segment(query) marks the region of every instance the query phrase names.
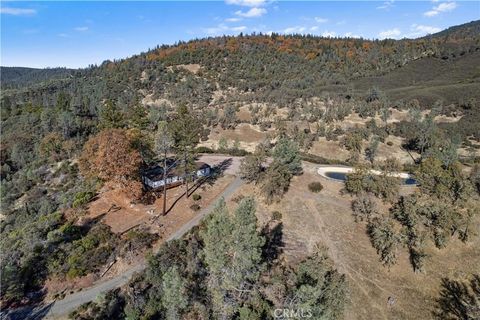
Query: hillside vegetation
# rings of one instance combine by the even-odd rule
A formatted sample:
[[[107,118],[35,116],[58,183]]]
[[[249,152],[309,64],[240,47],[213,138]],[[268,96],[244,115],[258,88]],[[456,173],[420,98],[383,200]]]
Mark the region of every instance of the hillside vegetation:
[[[152,235],[119,236],[99,221],[85,219],[88,203],[97,196],[101,187],[124,188],[132,197],[132,202],[148,200],[139,179],[142,170],[168,152],[183,160],[186,171],[199,151],[213,152],[197,146],[219,132],[232,131],[241,124],[254,128],[263,141],[258,141],[241,166],[243,178],[257,186],[261,197],[269,204],[279,201],[288,190],[293,177],[302,174],[301,157],[318,162],[348,163],[359,167],[346,190],[359,197],[355,206],[359,217],[364,215],[373,245],[386,266],[395,264],[397,247],[404,245],[409,251],[415,271],[422,272],[425,258],[421,238],[432,239],[440,249],[454,236],[465,242],[474,236],[474,216],[479,194],[480,104],[480,21],[474,21],[424,38],[396,40],[373,40],[292,35],[245,35],[200,39],[156,48],[132,57],[79,70],[57,69],[2,68],[1,121],[1,240],[2,306],[13,306],[43,299],[45,280],[69,281],[92,273],[99,274],[111,259],[149,245]],[[169,244],[149,260],[147,271],[134,280],[130,289],[106,297],[104,303],[121,306],[121,315],[133,318],[175,317],[188,313],[191,317],[260,318],[284,302],[312,307],[319,317],[334,319],[342,316],[348,286],[322,250],[294,265],[268,261],[261,253],[265,249],[265,235],[256,231],[255,203],[249,198],[241,202],[232,216],[222,203],[216,209],[224,219],[215,216],[188,239]],[[421,175],[424,195],[399,196],[397,180],[387,174],[402,170]],[[409,161],[377,161],[378,148],[408,153]],[[230,147],[224,136],[216,149],[224,153],[246,155],[238,140]],[[371,194],[393,207],[390,215],[366,209],[372,202]],[[338,146],[329,159],[314,154],[313,145],[328,143]],[[386,174],[374,179],[365,174],[367,168],[381,169]],[[105,307],[92,304],[74,315],[83,319],[82,313]],[[221,261],[229,266],[229,277],[222,278]],[[245,250],[249,259],[237,259],[233,252]],[[248,244],[234,243],[231,231]],[[433,204],[445,199],[449,202],[430,210]],[[336,151],[341,150],[349,156],[339,160]],[[357,119],[356,125],[345,126],[347,119]],[[251,222],[245,227],[238,221],[242,217]],[[214,244],[222,245],[228,251],[220,252]],[[254,290],[256,295],[247,295],[241,290]],[[402,119],[393,119],[392,113],[404,115]],[[271,166],[265,168],[266,158],[272,158]],[[403,202],[417,205],[403,208]],[[256,243],[247,251],[249,240]],[[451,122],[438,122],[443,116]]]
[[[52,68],[40,69],[20,67],[4,67],[0,67],[1,79],[1,86],[2,90],[12,88],[16,88],[28,86],[47,81],[52,80],[67,78],[71,76],[73,70],[65,68]]]

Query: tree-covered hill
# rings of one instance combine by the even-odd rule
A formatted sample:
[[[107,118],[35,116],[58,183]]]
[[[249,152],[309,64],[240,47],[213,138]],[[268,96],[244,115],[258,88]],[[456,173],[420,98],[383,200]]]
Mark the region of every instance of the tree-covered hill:
[[[234,128],[239,121],[236,117],[240,107],[250,108],[251,120],[243,120],[275,135],[268,143],[291,140],[299,163],[297,145],[307,152],[314,141],[341,139],[348,151],[361,151],[364,139],[383,144],[390,134],[405,140],[405,147],[423,157],[430,156],[455,161],[459,145],[474,148],[480,137],[480,69],[480,21],[475,21],[425,38],[396,40],[374,40],[274,34],[227,36],[194,40],[170,46],[161,46],[128,58],[78,70],[56,69],[2,68],[0,110],[2,141],[0,149],[1,180],[0,253],[3,292],[0,302],[8,304],[28,301],[31,293],[41,289],[47,277],[70,279],[98,271],[123,245],[130,246],[100,223],[79,225],[86,212],[86,207],[105,181],[95,170],[99,167],[121,172],[119,180],[140,183],[138,175],[142,165],[150,163],[155,152],[155,134],[161,123],[177,129],[177,137],[195,135],[183,150],[193,149],[199,139],[208,139],[210,130]],[[118,159],[129,160],[134,172],[125,172],[127,165],[110,165],[108,156],[91,158],[102,165],[92,166],[94,173],[86,175],[77,161],[90,155],[111,155],[113,149]],[[287,190],[292,173],[280,166],[264,183],[270,191]],[[337,125],[354,112],[369,122],[365,126],[346,131]],[[411,111],[411,120],[393,124],[387,122],[392,109]],[[463,116],[458,123],[436,126],[433,120],[436,114]],[[143,244],[151,240],[142,235],[136,240]],[[435,109],[428,117],[422,118],[422,111]],[[300,130],[295,124],[308,123],[308,129]],[[279,176],[284,179],[279,188],[276,184]],[[182,116],[189,121],[190,126],[183,125]],[[284,111],[285,118],[280,120],[280,108]],[[375,117],[382,119],[382,125],[375,121]],[[132,157],[123,158],[127,150]]]
[[[480,49],[479,21],[454,27],[431,36],[418,39],[388,40],[370,40],[351,38],[327,38],[305,35],[241,35],[237,37],[226,36],[181,42],[172,46],[162,46],[130,58],[113,62],[106,61],[100,66],[79,71],[69,82],[70,86],[85,90],[92,82],[102,91],[102,86],[109,85],[109,92],[101,92],[107,96],[112,91],[128,91],[138,89],[152,89],[156,92],[173,80],[171,75],[165,79],[166,67],[184,64],[200,64],[202,68],[201,80],[212,85],[216,82],[222,88],[234,87],[242,91],[254,92],[264,99],[280,101],[315,95],[326,85],[348,85],[352,79],[382,75],[412,62],[426,58],[450,60],[474,53]],[[73,70],[63,69],[2,68],[2,87],[6,88],[13,85],[28,85],[49,79],[68,78]],[[148,80],[140,81],[142,71],[146,73]],[[282,97],[278,97],[279,91],[283,92]]]
[[[0,67],[1,81],[1,85],[2,89],[13,88],[17,88],[34,85],[35,84],[46,81],[51,80],[67,78],[71,77],[73,69],[61,68],[50,68],[40,69],[36,68],[16,67],[4,67]]]
[[[434,34],[426,36],[425,38],[440,38],[447,37],[450,39],[456,39],[460,40],[471,37],[477,37],[480,32],[480,24],[478,20],[474,21],[460,25],[450,27],[444,30]]]
[[[223,92],[229,101],[260,102],[270,103],[278,107],[289,107],[296,101],[325,96],[331,94],[361,98],[373,87],[382,88],[390,100],[405,103],[413,99],[417,99],[421,107],[428,108],[439,99],[445,104],[464,104],[465,97],[479,99],[480,85],[478,81],[480,56],[480,34],[478,30],[480,21],[474,21],[431,36],[417,39],[390,40],[370,40],[350,38],[331,38],[297,35],[240,35],[236,37],[227,36],[194,40],[170,46],[162,46],[123,60],[104,62],[100,65],[78,70],[55,69],[17,72],[7,69],[6,75],[2,77],[2,93],[2,117],[7,116],[19,106],[30,104],[36,107],[47,108],[55,107],[60,97],[65,100],[64,112],[94,119],[98,116],[104,101],[111,100],[125,113],[137,104],[147,104],[153,101],[168,101],[173,104],[185,104],[200,110],[212,103],[215,93]],[[180,66],[194,64],[199,66],[198,73],[191,72]],[[12,83],[32,84],[12,89]]]
[[[382,75],[362,78],[353,81],[355,88],[361,91],[365,91],[374,86],[379,88],[385,91],[391,100],[399,99],[410,100],[415,98],[422,102],[425,106],[431,106],[438,100],[443,100],[447,103],[453,103],[458,102],[464,97],[473,97],[480,100],[480,93],[479,89],[480,81],[480,51],[469,54],[463,55],[457,58],[448,60],[439,59],[434,57],[428,57],[413,61],[402,67]]]

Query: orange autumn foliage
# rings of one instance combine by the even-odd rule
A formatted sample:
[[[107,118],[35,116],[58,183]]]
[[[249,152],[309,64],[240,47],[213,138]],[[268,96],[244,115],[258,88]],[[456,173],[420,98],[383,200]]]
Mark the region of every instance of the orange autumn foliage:
[[[122,129],[108,129],[102,131],[90,139],[85,143],[79,163],[79,167],[82,174],[87,177],[97,177],[104,181],[119,183],[123,186],[131,185],[133,181],[138,181],[139,170],[142,160],[140,153],[132,147],[131,141],[126,130]]]

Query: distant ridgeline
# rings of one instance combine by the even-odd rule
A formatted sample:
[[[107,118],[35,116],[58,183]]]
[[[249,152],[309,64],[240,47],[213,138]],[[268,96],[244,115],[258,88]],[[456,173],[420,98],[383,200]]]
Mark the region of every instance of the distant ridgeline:
[[[20,67],[4,67],[0,67],[1,79],[1,89],[11,89],[34,85],[34,84],[51,80],[55,80],[68,78],[72,76],[73,70],[65,68],[47,68],[43,69]]]

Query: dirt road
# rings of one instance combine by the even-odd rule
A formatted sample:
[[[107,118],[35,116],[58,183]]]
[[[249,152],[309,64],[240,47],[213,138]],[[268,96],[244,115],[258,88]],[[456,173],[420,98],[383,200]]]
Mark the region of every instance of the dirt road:
[[[207,163],[213,167],[217,165],[218,165],[226,160],[231,160],[231,162],[224,172],[224,174],[238,175],[241,160],[243,157],[228,156],[224,155],[206,154],[204,154],[199,157],[198,161],[204,162]]]
[[[114,288],[119,287],[128,282],[131,276],[136,272],[142,271],[145,267],[145,263],[143,262],[140,264],[135,266],[123,274],[83,291],[68,296],[62,300],[56,301],[47,314],[47,318],[53,318],[67,314],[82,304],[95,299],[100,293],[105,292]],[[201,211],[191,220],[168,238],[167,241],[178,239],[187,233],[190,229],[199,224],[202,219],[212,211],[217,201],[215,201],[209,206]],[[238,176],[220,195],[217,200],[223,197],[228,198],[244,183]]]
[[[0,315],[0,319],[39,319],[43,318],[50,319],[60,319],[64,318],[72,311],[84,303],[94,300],[99,294],[103,293],[126,284],[134,273],[144,270],[146,266],[144,261],[141,262],[122,274],[105,281],[98,283],[91,287],[67,296],[63,300],[58,300],[51,304],[35,307],[28,307],[16,310],[6,314]],[[192,228],[200,223],[203,218],[210,213],[219,199],[222,198],[228,199],[244,183],[238,176],[209,206],[202,210],[192,219],[169,237],[167,241],[181,238],[184,235]]]

